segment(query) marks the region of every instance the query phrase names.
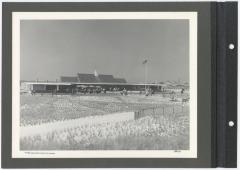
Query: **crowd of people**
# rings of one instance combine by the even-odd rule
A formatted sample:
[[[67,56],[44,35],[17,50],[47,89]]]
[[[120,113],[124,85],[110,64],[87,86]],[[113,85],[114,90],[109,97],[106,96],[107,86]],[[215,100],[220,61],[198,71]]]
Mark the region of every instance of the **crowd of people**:
[[[31,91],[32,96],[33,95],[37,93],[41,93],[39,94],[46,93],[51,93],[52,95],[65,93],[69,94],[104,94],[109,93],[120,94],[124,96],[126,96],[130,93],[134,92],[135,94],[138,93],[141,95],[150,96],[154,94],[156,92],[151,88],[149,87],[136,91],[129,90],[125,88],[121,88],[115,87],[106,88],[99,86],[83,86],[85,87],[80,87],[69,89],[71,88],[68,88],[63,91],[57,91],[57,89],[54,89],[49,91],[39,92],[35,91]],[[170,91],[164,91],[166,90],[162,91],[163,95],[165,95],[165,94],[170,97],[171,100],[174,101],[176,100],[176,94],[178,94],[180,93],[176,93],[174,90]],[[181,89],[179,92],[183,95],[185,93],[185,89]]]

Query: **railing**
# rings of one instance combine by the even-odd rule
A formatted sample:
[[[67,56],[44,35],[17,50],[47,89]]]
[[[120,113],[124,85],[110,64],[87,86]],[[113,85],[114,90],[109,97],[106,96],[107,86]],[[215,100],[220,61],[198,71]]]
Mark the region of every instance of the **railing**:
[[[189,105],[175,105],[173,106],[156,107],[150,108],[142,109],[138,111],[135,111],[134,114],[134,118],[137,119],[150,115],[151,116],[156,116],[161,115],[170,114],[185,113],[189,111]]]

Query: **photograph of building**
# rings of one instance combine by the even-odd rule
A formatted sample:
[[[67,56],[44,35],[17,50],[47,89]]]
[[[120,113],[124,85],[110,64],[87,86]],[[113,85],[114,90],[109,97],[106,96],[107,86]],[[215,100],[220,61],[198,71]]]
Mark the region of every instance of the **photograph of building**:
[[[21,42],[20,103],[20,116],[19,120],[20,134],[20,151],[47,151],[118,150],[189,150],[190,146],[189,125],[190,112],[189,105],[190,98],[189,75],[189,20],[166,20],[23,20],[20,25]]]

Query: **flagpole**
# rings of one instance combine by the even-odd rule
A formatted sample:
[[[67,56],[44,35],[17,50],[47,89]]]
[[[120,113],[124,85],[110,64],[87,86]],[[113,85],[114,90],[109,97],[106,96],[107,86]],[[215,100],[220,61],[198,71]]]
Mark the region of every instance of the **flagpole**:
[[[147,63],[145,63],[145,92],[146,94],[146,89],[147,77]]]
[[[145,59],[142,64],[144,65],[145,69],[145,77],[144,75],[145,81],[145,86],[144,84],[145,88],[145,93],[147,89],[147,78],[148,70],[148,66],[147,65],[148,61],[149,60]]]
[[[148,74],[148,67],[147,63],[148,65],[148,60],[144,60],[143,65],[144,63],[145,69],[145,93],[147,89],[147,80],[148,76],[147,78]]]

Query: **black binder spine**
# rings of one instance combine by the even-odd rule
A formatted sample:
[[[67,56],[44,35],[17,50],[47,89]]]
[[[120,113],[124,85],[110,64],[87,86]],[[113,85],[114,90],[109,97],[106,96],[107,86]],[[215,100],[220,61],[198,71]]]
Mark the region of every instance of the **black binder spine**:
[[[217,90],[216,103],[217,107],[216,108],[216,161],[216,167],[237,167],[237,2],[223,2],[221,3],[217,3],[216,10],[216,70],[217,68],[216,83]]]

